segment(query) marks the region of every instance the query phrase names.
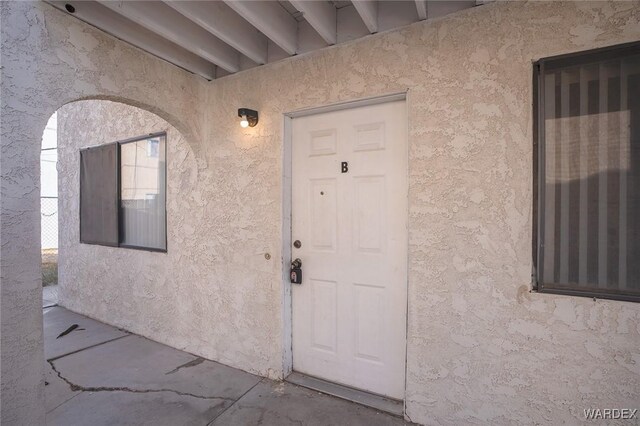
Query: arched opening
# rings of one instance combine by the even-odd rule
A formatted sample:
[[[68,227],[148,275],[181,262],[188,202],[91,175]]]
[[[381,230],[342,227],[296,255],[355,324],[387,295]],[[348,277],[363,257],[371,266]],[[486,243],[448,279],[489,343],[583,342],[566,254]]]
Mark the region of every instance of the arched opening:
[[[51,115],[42,133],[40,161],[40,216],[43,299],[43,307],[50,307],[58,304],[59,264],[59,236],[67,234],[74,225],[66,222],[60,228],[60,205],[64,201],[59,199],[58,193],[61,180],[67,179],[69,173],[78,173],[67,165],[63,166],[64,176],[58,174],[59,162],[58,125],[59,111],[64,118],[63,127],[66,131],[62,145],[67,150],[71,149],[70,140],[78,153],[82,147],[95,146],[153,133],[153,129],[163,132],[169,131],[179,139],[172,142],[188,153],[190,157],[199,160],[195,153],[201,146],[195,141],[193,128],[161,109],[138,101],[111,95],[90,95],[65,103]],[[197,175],[199,167],[196,165],[191,172]],[[78,129],[82,129],[83,135],[77,135]],[[78,193],[78,188],[74,188],[70,193]],[[167,238],[165,233],[157,238]]]
[[[201,111],[205,97],[202,82],[174,66],[149,56],[119,40],[61,13],[44,2],[13,2],[2,4],[2,42],[3,48],[2,85],[1,156],[2,185],[0,209],[2,213],[0,228],[2,238],[1,273],[2,351],[2,419],[8,423],[43,424],[45,384],[44,342],[42,324],[42,286],[40,162],[42,134],[51,115],[65,104],[81,99],[109,99],[154,112],[181,131],[194,152],[202,135]],[[64,273],[59,270],[58,278],[64,278]]]
[[[43,308],[55,305],[57,301],[58,267],[58,186],[57,163],[57,113],[53,113],[49,119],[42,136],[40,160],[40,177],[41,185],[40,189],[41,221],[40,225],[41,235],[42,279],[43,289]]]
[[[105,105],[110,103],[115,104],[122,105],[122,108],[132,111],[138,110],[154,116],[168,125],[174,128],[180,136],[187,144],[192,152],[196,155],[202,147],[198,136],[200,132],[199,125],[194,116],[194,121],[185,121],[176,117],[174,114],[168,112],[160,107],[136,100],[120,96],[98,94],[80,97],[66,102],[58,109],[61,109],[69,105],[91,101],[95,102],[99,102]],[[201,158],[196,158],[198,162]]]
[[[171,311],[169,292],[174,290],[175,283],[170,277],[171,265],[178,262],[178,212],[198,184],[196,157],[189,142],[177,128],[153,112],[124,103],[101,99],[86,99],[65,104],[56,111],[56,188],[57,224],[57,300],[45,300],[43,315],[46,380],[55,384],[44,388],[48,416],[68,395],[68,387],[54,385],[60,380],[58,374],[65,375],[64,361],[88,349],[125,335],[124,329],[161,342],[157,329],[144,328],[151,324],[156,324],[163,311]],[[111,222],[103,217],[88,216],[86,209],[90,213],[117,214],[116,243],[87,237],[87,229],[102,236],[100,227],[107,227]],[[90,204],[106,198],[99,191],[115,194],[113,212]],[[44,191],[55,174],[42,168],[41,185]],[[100,158],[101,148],[112,147],[117,158]],[[96,175],[99,179],[112,180],[117,186],[96,185]],[[43,220],[42,229],[43,249],[50,230]],[[168,304],[149,303],[149,298],[159,298]],[[108,163],[109,167],[95,174],[95,168]],[[88,162],[87,152],[99,154]],[[44,211],[48,198],[42,198],[41,205]],[[44,133],[51,132],[49,124]],[[171,323],[168,316],[164,323]]]

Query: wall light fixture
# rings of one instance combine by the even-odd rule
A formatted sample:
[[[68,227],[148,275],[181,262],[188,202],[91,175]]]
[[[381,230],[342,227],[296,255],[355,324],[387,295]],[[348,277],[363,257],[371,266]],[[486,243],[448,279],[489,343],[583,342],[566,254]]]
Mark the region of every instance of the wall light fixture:
[[[240,125],[244,128],[249,127],[255,127],[258,122],[258,112],[254,110],[245,108],[239,108],[238,111],[238,117],[241,117]]]

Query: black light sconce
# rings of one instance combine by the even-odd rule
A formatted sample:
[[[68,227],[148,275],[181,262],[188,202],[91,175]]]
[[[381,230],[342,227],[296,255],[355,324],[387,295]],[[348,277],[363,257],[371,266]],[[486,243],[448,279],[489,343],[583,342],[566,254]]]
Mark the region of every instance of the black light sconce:
[[[258,112],[254,110],[245,108],[239,108],[238,111],[238,117],[241,117],[240,125],[244,128],[249,127],[255,127],[258,122]]]

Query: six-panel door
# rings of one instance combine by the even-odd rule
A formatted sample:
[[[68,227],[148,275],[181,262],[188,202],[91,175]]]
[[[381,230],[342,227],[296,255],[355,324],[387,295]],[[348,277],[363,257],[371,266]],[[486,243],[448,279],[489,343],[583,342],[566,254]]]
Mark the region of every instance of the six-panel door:
[[[303,281],[301,285],[292,285],[293,368],[297,371],[338,383],[399,399],[404,399],[406,333],[407,237],[407,162],[406,107],[403,100],[293,119],[292,241],[300,240],[300,248],[292,247],[292,257],[302,259]]]

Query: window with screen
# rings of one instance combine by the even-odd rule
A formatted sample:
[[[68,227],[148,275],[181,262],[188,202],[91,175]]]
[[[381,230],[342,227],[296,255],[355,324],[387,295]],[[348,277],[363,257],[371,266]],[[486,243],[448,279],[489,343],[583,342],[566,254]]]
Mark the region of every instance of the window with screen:
[[[536,65],[535,91],[536,95],[536,159],[537,166],[536,189],[537,206],[535,269],[538,290],[559,293],[640,301],[640,181],[640,42],[620,46],[541,60]]]
[[[166,134],[162,133],[96,147],[81,150],[80,215],[80,241],[85,243],[162,251],[166,251]]]
[[[116,143],[80,150],[80,242],[113,246],[118,246],[118,192],[117,165],[118,147]]]

